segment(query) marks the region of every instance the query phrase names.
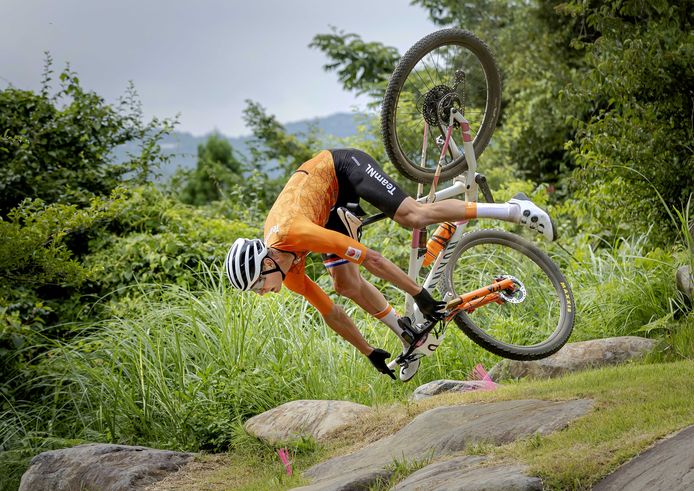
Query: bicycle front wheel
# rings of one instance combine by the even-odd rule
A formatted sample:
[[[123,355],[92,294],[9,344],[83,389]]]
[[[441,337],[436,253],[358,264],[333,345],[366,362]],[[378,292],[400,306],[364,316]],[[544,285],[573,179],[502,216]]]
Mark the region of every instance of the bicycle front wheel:
[[[480,155],[488,143],[495,128],[501,105],[501,78],[494,58],[486,44],[470,32],[459,29],[444,29],[424,37],[407,51],[396,67],[385,92],[381,115],[382,135],[387,154],[398,170],[407,178],[416,182],[427,183],[432,182],[440,154],[440,144],[436,145],[436,138],[444,135],[449,122],[450,109],[455,106],[469,122],[474,137],[473,144],[476,157]],[[445,180],[459,175],[468,168],[465,155],[455,156],[450,152],[443,166],[441,179]],[[423,164],[421,159],[425,122],[427,122],[427,139],[429,143],[426,158]],[[462,153],[463,147],[460,132],[455,132],[453,142]]]
[[[442,287],[447,291],[459,295],[490,285],[500,278],[513,278],[514,288],[505,292],[497,302],[489,303],[470,312],[460,312],[454,318],[455,323],[474,342],[491,352],[503,357],[518,360],[533,360],[546,357],[558,351],[567,341],[573,328],[575,307],[571,290],[564,276],[548,255],[530,242],[514,234],[499,230],[480,230],[465,234],[453,254],[444,273]]]

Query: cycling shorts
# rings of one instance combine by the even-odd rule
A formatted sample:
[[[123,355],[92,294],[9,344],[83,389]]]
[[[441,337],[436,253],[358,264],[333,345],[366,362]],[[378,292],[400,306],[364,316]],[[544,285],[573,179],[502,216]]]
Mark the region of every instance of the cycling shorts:
[[[371,204],[391,218],[395,215],[398,208],[408,195],[388,176],[371,156],[361,150],[353,149],[338,149],[331,151],[335,168],[339,191],[335,206],[331,210],[325,228],[350,236],[349,233],[335,210],[340,207],[346,207],[359,216],[365,214],[359,206],[360,197]],[[333,254],[322,254],[324,265],[329,268],[344,264],[348,261]]]

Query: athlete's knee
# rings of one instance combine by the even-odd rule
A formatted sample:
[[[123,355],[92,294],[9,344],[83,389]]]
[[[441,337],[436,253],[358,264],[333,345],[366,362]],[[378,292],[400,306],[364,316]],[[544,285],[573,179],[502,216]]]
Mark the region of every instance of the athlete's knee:
[[[361,285],[363,280],[360,275],[355,276],[353,275],[335,275],[333,278],[333,286],[336,293],[341,296],[352,299],[357,296],[358,296],[361,289]]]
[[[426,205],[418,202],[411,198],[407,198],[398,208],[394,216],[394,220],[401,225],[407,228],[415,229],[424,227],[432,222],[428,219],[428,215]]]

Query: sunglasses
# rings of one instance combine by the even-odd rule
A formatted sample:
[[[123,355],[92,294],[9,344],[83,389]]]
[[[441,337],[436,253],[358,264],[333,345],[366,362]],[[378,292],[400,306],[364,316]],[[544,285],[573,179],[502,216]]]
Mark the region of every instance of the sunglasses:
[[[279,271],[282,276],[282,281],[286,280],[285,279],[286,275],[279,266],[277,262],[271,257],[266,255],[263,259],[267,258],[271,260],[274,264],[274,268],[267,271],[261,271],[259,278],[251,285],[250,290],[257,293],[263,288],[265,281],[265,276]]]

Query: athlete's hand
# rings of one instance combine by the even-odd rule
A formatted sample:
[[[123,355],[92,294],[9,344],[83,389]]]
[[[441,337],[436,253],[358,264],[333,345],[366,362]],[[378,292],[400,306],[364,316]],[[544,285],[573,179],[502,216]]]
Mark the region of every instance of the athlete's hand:
[[[389,375],[394,381],[396,378],[392,369],[388,368],[385,360],[391,356],[391,354],[383,349],[375,348],[372,353],[368,355],[368,358],[372,364],[380,373]]]
[[[417,294],[413,296],[413,298],[420,310],[424,315],[426,317],[430,319],[437,320],[443,316],[442,310],[445,309],[446,302],[440,301],[436,301],[426,289],[424,288]]]

